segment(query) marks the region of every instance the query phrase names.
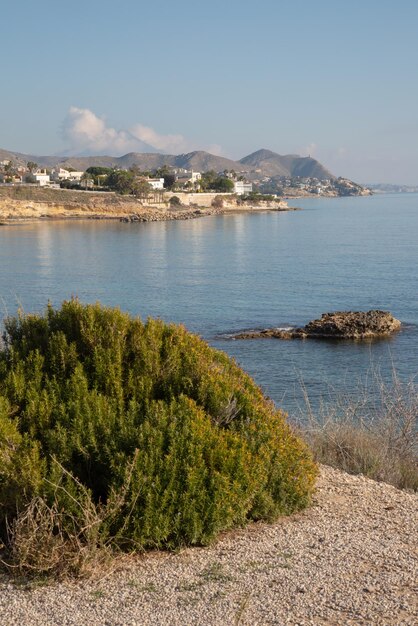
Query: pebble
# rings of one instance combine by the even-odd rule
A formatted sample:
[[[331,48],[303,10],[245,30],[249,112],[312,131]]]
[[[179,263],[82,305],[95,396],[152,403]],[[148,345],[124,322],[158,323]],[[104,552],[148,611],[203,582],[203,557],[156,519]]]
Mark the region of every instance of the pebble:
[[[210,547],[186,549],[176,554],[156,552],[134,557],[128,556],[100,578],[22,587],[3,575],[0,579],[0,626],[222,626],[229,625],[264,626],[288,624],[292,626],[357,624],[406,626],[418,624],[417,587],[418,560],[417,543],[418,499],[416,495],[400,491],[391,486],[322,466],[316,495],[312,506],[303,512],[272,524],[257,523],[225,534]]]

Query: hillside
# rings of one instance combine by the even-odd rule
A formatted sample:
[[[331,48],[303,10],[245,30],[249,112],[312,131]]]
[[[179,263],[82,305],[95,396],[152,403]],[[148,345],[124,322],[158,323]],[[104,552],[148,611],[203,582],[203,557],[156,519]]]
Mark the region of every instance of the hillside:
[[[280,155],[269,150],[261,149],[237,161],[203,151],[194,151],[186,154],[172,155],[153,153],[140,153],[132,152],[119,157],[114,157],[109,155],[89,156],[41,156],[29,155],[0,149],[0,160],[12,159],[16,164],[24,165],[28,161],[33,161],[44,167],[72,167],[78,170],[84,170],[93,165],[110,167],[127,168],[135,164],[142,170],[152,170],[166,165],[171,167],[199,171],[214,170],[218,172],[226,170],[234,170],[247,176],[251,181],[264,176],[314,177],[320,179],[330,179],[335,178],[321,163],[310,157],[301,157],[297,155]]]
[[[302,177],[313,177],[322,180],[336,178],[324,166],[315,159],[308,157],[301,157],[297,155],[280,155],[269,150],[261,149],[241,159],[240,163],[246,167],[249,172],[261,169],[261,173],[265,176],[275,177],[279,176]]]
[[[236,171],[242,168],[239,163],[230,159],[224,157],[213,155],[204,151],[195,151],[190,153],[181,155],[175,157],[175,166],[187,169],[192,169],[196,171],[205,171],[214,170],[218,172],[231,169]]]

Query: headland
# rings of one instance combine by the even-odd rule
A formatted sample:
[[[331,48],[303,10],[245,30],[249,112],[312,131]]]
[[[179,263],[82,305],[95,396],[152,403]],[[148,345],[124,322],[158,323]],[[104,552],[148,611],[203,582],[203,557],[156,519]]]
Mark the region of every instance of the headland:
[[[76,219],[111,219],[129,222],[139,221],[143,222],[192,219],[209,215],[216,215],[242,211],[284,211],[295,210],[283,200],[261,200],[257,203],[249,201],[243,202],[233,195],[214,193],[188,193],[166,194],[165,202],[150,202],[140,200],[131,195],[123,195],[113,192],[97,192],[35,187],[11,187],[0,187],[0,223],[5,224],[31,220]],[[180,200],[175,206],[170,200],[174,195]]]

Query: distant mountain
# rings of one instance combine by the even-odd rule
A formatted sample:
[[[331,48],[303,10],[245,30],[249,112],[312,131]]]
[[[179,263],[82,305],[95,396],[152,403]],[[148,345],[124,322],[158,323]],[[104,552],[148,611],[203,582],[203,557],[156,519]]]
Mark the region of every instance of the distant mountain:
[[[308,157],[301,157],[297,155],[287,155],[283,156],[266,149],[261,149],[241,159],[240,163],[248,168],[254,173],[259,169],[264,176],[277,177],[277,176],[304,177],[314,177],[320,180],[336,178],[326,168],[315,159]]]
[[[166,165],[171,167],[199,171],[215,170],[217,173],[226,170],[234,170],[238,173],[243,174],[250,180],[256,180],[267,176],[271,177],[286,176],[314,177],[321,180],[336,178],[325,167],[316,160],[310,157],[301,157],[297,155],[281,155],[265,149],[259,150],[237,161],[214,155],[204,151],[196,151],[179,155],[169,155],[149,152],[143,153],[132,152],[120,157],[115,157],[106,155],[98,156],[37,156],[8,151],[0,149],[0,161],[10,159],[22,165],[29,161],[35,161],[39,166],[48,167],[60,167],[65,168],[70,166],[78,170],[84,170],[93,165],[106,167],[127,168],[135,164],[142,170],[152,170]]]
[[[197,151],[175,157],[175,166],[187,169],[192,169],[196,171],[207,171],[212,170],[219,172],[226,170],[226,169],[231,170],[243,169],[238,162],[232,160],[224,157],[213,155],[204,151]]]
[[[135,164],[141,169],[146,170],[156,169],[165,165],[177,168],[200,171],[214,170],[218,172],[227,169],[243,170],[242,165],[238,162],[203,151],[195,151],[187,154],[171,155],[147,152],[143,153],[132,152],[119,157],[115,157],[107,155],[95,156],[41,156],[27,155],[15,152],[0,150],[0,160],[12,160],[18,164],[26,164],[28,160],[35,161],[39,166],[48,167],[63,167],[70,166],[78,170],[84,170],[93,165],[97,166],[127,168]]]

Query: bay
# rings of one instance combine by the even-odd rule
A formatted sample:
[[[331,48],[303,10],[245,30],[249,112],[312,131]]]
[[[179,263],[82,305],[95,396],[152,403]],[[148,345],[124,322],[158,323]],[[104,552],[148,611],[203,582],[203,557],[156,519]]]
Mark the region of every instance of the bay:
[[[15,314],[19,305],[27,312],[41,312],[48,301],[56,305],[73,295],[85,302],[97,301],[121,308],[141,317],[153,316],[183,324],[235,358],[256,380],[277,404],[294,414],[302,401],[301,380],[314,405],[326,394],[352,388],[374,367],[380,368],[383,377],[389,378],[394,367],[402,380],[408,380],[418,373],[418,194],[398,194],[351,198],[290,200],[304,210],[293,212],[240,213],[182,221],[126,224],[112,221],[69,221],[21,223],[0,228],[0,308],[4,314]],[[302,325],[328,311],[377,309],[390,310],[403,324],[403,330],[388,340],[369,343],[306,341],[253,340],[230,341],[226,335],[243,329]]]

